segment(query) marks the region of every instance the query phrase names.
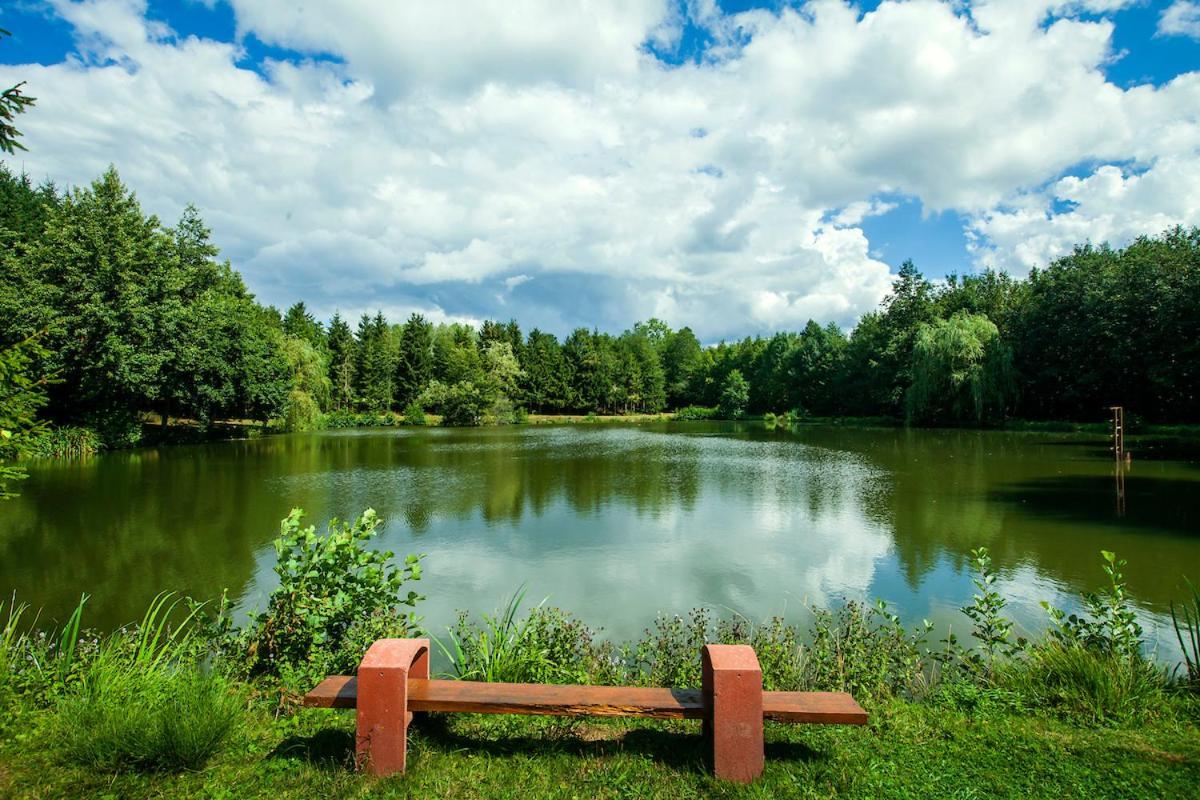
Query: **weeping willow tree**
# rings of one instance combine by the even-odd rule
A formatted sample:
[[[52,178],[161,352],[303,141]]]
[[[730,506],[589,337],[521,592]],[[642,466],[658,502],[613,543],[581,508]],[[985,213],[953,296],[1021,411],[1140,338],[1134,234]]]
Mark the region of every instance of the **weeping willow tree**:
[[[1000,337],[997,327],[984,315],[960,311],[948,318],[920,325],[917,333],[912,364],[912,383],[907,394],[908,421],[917,424],[993,424],[1002,420],[1012,393],[1012,354]]]

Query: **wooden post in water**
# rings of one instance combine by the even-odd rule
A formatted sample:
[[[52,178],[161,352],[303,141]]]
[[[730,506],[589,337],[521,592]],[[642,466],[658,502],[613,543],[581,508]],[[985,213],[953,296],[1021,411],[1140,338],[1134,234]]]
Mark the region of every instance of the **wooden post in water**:
[[[1122,406],[1113,406],[1109,408],[1112,413],[1112,448],[1115,460],[1119,462],[1125,460],[1124,432],[1125,424],[1124,410]]]
[[[1122,406],[1113,406],[1109,408],[1112,413],[1112,449],[1114,453],[1114,473],[1116,484],[1116,512],[1118,517],[1124,517],[1126,510],[1125,477],[1125,467],[1129,460],[1129,454],[1125,449],[1124,439],[1125,429],[1125,421],[1124,410]]]

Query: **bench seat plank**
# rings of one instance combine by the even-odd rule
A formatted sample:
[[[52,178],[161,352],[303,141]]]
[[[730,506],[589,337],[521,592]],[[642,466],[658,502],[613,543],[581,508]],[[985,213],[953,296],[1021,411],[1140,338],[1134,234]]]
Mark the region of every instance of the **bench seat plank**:
[[[413,680],[408,681],[408,708],[412,711],[426,711],[581,716],[586,715],[689,719],[701,719],[705,716],[701,691],[664,688],[491,683],[448,680]],[[866,724],[867,714],[849,694],[834,692],[764,692],[763,718],[782,722],[828,724]],[[333,676],[325,680],[304,697],[304,705],[328,708],[355,708],[357,704],[357,680],[352,676]]]

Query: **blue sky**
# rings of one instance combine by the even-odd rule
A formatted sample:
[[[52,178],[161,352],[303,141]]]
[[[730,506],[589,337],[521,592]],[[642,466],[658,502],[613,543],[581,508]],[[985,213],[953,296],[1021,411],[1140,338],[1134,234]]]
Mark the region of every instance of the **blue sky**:
[[[1087,239],[1120,242],[1173,224],[1199,224],[1200,3],[1168,2],[995,0],[982,3],[769,3],[648,0],[596,4],[529,0],[398,8],[382,0],[302,5],[279,0],[16,0],[0,10],[0,24],[15,34],[0,43],[0,83],[25,79],[40,102],[22,121],[29,152],[6,160],[11,166],[63,184],[83,184],[113,162],[149,209],[170,221],[188,201],[198,204],[221,246],[264,301],[284,305],[302,297],[321,313],[424,312],[438,319],[515,318],[562,334],[578,324],[619,330],[651,314],[696,328],[706,340],[800,326],[810,317],[849,326],[880,299],[898,265],[909,257],[931,277],[995,267],[1021,274]]]

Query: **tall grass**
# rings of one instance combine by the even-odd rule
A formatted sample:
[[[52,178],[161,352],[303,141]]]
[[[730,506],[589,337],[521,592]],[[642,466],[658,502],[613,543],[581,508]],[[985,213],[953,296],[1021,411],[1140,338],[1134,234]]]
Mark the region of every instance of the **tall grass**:
[[[1200,591],[1189,580],[1187,584],[1192,597],[1185,600],[1177,611],[1175,603],[1171,603],[1171,613],[1173,625],[1184,659],[1184,663],[1188,683],[1195,688],[1200,688]]]
[[[1007,603],[995,589],[996,575],[988,552],[973,550],[977,593],[961,610],[972,623],[972,638],[964,644],[950,633],[935,647],[928,642],[934,626],[927,621],[910,628],[882,601],[869,605],[851,601],[835,609],[810,609],[814,619],[806,631],[776,618],[757,626],[742,617],[716,620],[708,609],[695,609],[689,616],[661,615],[638,641],[619,645],[601,640],[596,633],[562,611],[540,604],[521,617],[525,588],[516,592],[503,609],[475,623],[463,612],[442,648],[458,678],[470,680],[592,683],[692,687],[700,685],[700,649],[708,642],[751,645],[756,651],[767,690],[848,691],[860,699],[937,697],[977,707],[982,700],[1012,709],[1036,709],[1090,723],[1140,719],[1159,713],[1173,679],[1143,652],[1141,634],[1121,573],[1124,562],[1109,552],[1101,552],[1108,586],[1082,596],[1084,611],[1075,615],[1049,607],[1049,629],[1036,645],[1014,635],[1012,622],[1003,615]],[[1192,682],[1200,665],[1200,595],[1193,587],[1191,605],[1175,610],[1176,626]]]
[[[106,770],[135,767],[172,771],[199,768],[221,747],[241,717],[242,702],[225,679],[194,664],[166,662],[140,669],[119,647],[106,647],[85,669],[80,680],[56,705],[55,734],[69,760],[83,765]]]
[[[225,677],[204,669],[198,662],[194,636],[201,605],[188,604],[180,622],[171,624],[183,601],[170,593],[161,593],[151,602],[140,623],[132,629],[120,631],[109,637],[56,704],[55,737],[70,760],[96,769],[111,770],[132,767],[172,771],[199,768],[223,745],[240,719],[243,704]]]
[[[14,692],[13,679],[14,664],[20,657],[24,635],[19,632],[21,619],[27,610],[27,605],[15,603],[15,596],[8,606],[7,614],[0,629],[0,710],[6,708]],[[0,613],[4,613],[4,603],[0,600]]]
[[[99,452],[104,447],[100,437],[94,430],[84,427],[61,426],[48,429],[32,442],[31,454],[37,457],[54,458],[79,458]]]
[[[1139,719],[1155,715],[1163,706],[1168,682],[1166,673],[1151,661],[1144,658],[1101,651],[1078,644],[1051,640],[1030,649],[1027,658],[1013,661],[1003,669],[998,681],[999,685],[1019,695],[1029,707],[1053,711],[1090,722],[1099,723]]]
[[[555,668],[547,651],[533,634],[538,629],[534,622],[535,614],[531,613],[518,623],[517,616],[523,603],[527,589],[522,585],[502,608],[495,612],[482,615],[482,625],[473,625],[464,613],[460,613],[456,626],[448,631],[449,645],[435,638],[437,645],[451,662],[454,676],[462,680],[493,682],[534,682]]]
[[[45,694],[48,690],[62,686],[77,667],[82,615],[89,596],[84,593],[60,630],[38,630],[36,616],[26,625],[24,621],[29,613],[29,604],[16,602],[15,593],[9,601],[5,613],[5,603],[0,600],[0,614],[6,613],[0,633],[0,701],[8,694],[18,691]]]

